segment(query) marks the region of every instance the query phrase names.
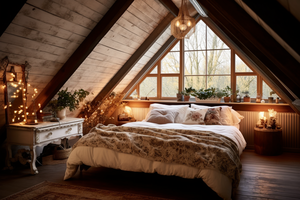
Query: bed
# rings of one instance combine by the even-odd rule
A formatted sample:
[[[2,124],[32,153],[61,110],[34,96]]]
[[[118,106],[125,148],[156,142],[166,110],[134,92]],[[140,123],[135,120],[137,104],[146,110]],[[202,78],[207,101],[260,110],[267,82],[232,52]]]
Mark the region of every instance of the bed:
[[[239,157],[247,144],[238,128],[238,124],[242,117],[231,108],[227,106],[219,107],[212,107],[192,105],[190,109],[188,105],[180,106],[173,106],[157,104],[151,104],[149,112],[144,121],[128,123],[118,127],[114,125],[105,126],[100,124],[95,127],[75,144],[71,153],[67,161],[67,168],[65,174],[64,180],[71,178],[77,171],[80,165],[84,165],[96,167],[105,167],[130,171],[150,173],[157,173],[163,175],[172,175],[190,179],[196,178],[200,178],[223,199],[231,199],[232,192],[238,185],[241,168]]]

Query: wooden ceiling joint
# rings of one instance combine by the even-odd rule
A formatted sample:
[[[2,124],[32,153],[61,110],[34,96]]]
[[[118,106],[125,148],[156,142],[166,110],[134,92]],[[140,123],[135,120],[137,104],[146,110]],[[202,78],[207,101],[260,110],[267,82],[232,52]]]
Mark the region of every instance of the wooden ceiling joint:
[[[300,74],[300,64],[274,39],[253,19],[235,2],[232,0],[217,1],[219,0],[197,0],[207,11],[208,15],[221,30],[242,50],[267,74],[273,82],[278,82],[277,77],[297,96],[300,97],[300,82],[297,74]],[[293,101],[295,99],[289,94],[285,94]]]
[[[116,1],[85,39],[70,57],[65,63],[62,67],[36,98],[36,104],[40,103],[43,109],[48,103],[55,95],[78,68],[81,64],[86,58],[92,52],[94,48],[101,40],[111,28],[123,14],[132,3],[135,0],[116,0]]]
[[[177,16],[179,12],[179,11],[178,7],[174,4],[172,0],[158,0],[172,15],[173,13],[173,16],[177,17]]]

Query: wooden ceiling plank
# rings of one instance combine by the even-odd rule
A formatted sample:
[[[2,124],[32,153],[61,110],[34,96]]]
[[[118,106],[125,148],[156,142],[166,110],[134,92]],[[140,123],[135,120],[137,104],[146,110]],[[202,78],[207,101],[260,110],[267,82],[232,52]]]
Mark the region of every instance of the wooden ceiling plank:
[[[47,104],[53,97],[61,88],[65,83],[72,75],[93,50],[94,48],[106,34],[116,22],[123,14],[131,4],[135,0],[117,0],[104,16],[90,33],[76,50],[70,57],[58,72],[36,98],[36,104],[40,103],[43,109]]]
[[[178,7],[174,4],[172,0],[159,0],[160,3],[171,13],[176,17],[177,17],[177,16],[179,12],[179,11]]]
[[[0,1],[0,38],[2,35],[18,13],[26,2],[26,0],[20,0],[16,1]]]
[[[252,0],[243,0],[243,2],[261,18],[269,27],[273,30],[291,47],[300,55],[300,37],[299,39],[300,31],[300,22],[289,12],[277,1],[262,1],[258,3]]]
[[[141,59],[148,50],[156,41],[166,29],[167,29],[174,17],[170,12],[161,22],[156,28],[148,37],[143,43],[127,61],[114,76],[94,99],[91,104],[97,104],[95,103],[102,100],[111,93],[114,89],[123,79],[140,59]],[[93,111],[89,112],[93,114]]]
[[[296,96],[300,97],[300,82],[297,76],[300,69],[300,64],[281,46],[253,19],[235,2],[231,0],[218,1],[216,0],[196,0],[208,11],[208,15],[221,29],[225,33],[260,67],[265,71],[274,82],[278,82],[276,79],[277,76]],[[290,94],[286,93],[293,102],[294,98]]]

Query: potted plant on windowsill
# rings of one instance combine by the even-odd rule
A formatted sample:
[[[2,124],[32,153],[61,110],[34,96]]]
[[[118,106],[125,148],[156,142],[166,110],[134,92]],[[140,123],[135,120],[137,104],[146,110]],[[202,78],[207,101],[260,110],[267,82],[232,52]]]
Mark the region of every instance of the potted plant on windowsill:
[[[52,111],[55,117],[57,116],[58,117],[62,120],[63,119],[66,117],[66,111],[68,108],[71,112],[79,107],[79,103],[83,101],[86,96],[89,95],[89,92],[82,89],[76,90],[73,93],[68,91],[68,88],[64,89],[66,90],[60,90],[57,94],[57,98],[51,100],[48,105]]]
[[[185,88],[184,91],[180,92],[184,95],[184,101],[189,101],[190,97],[190,95],[191,95],[195,92],[197,91],[192,87],[188,87],[190,88]]]
[[[197,103],[198,102],[220,102],[222,95],[223,97],[223,92],[218,90],[218,89],[211,87],[212,88],[204,89],[202,88],[197,91],[193,92],[191,95],[195,97]]]
[[[232,93],[232,89],[228,86],[225,87],[225,88],[221,90],[223,92],[224,98],[224,102],[229,102],[230,100],[230,96]]]
[[[270,91],[270,96],[268,98],[268,103],[273,103],[274,97],[271,95],[276,94],[274,91]]]
[[[243,100],[245,102],[250,102],[251,100],[250,96],[249,95],[249,91],[245,91],[241,93],[245,94],[244,95]]]

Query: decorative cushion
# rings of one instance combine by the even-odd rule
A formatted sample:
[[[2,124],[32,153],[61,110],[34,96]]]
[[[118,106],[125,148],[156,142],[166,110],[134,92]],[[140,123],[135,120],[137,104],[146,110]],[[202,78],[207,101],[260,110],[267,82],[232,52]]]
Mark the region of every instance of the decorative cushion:
[[[207,113],[208,108],[200,109],[195,109],[189,108],[184,122],[182,123],[187,124],[196,124],[205,125],[204,119],[205,117],[206,111]]]
[[[175,119],[179,113],[176,111],[164,109],[155,109],[150,111],[149,118],[145,121],[159,124],[174,123],[175,121]]]
[[[221,120],[221,109],[223,108],[219,107],[215,107],[211,108],[208,108],[208,109],[205,116],[205,120],[204,120],[206,125],[222,125]]]
[[[240,123],[243,118],[244,120],[244,116],[240,115],[238,112],[233,109],[231,110],[233,122],[234,126],[235,124],[239,124]]]
[[[175,119],[175,123],[183,123],[184,120],[187,113],[187,111],[189,107],[189,105],[169,105],[154,103],[155,104],[151,104],[149,108],[149,111],[145,119],[145,121],[147,121],[150,115],[150,113],[152,110],[159,109],[166,109],[175,111],[179,113]]]
[[[220,113],[221,115],[221,121],[220,121],[222,125],[230,125],[234,124],[233,121],[232,111],[232,107],[228,106],[216,106],[212,107],[206,106],[201,105],[191,104],[191,107],[195,109],[212,108],[216,107],[220,107],[222,108]]]

